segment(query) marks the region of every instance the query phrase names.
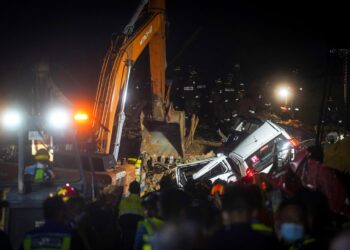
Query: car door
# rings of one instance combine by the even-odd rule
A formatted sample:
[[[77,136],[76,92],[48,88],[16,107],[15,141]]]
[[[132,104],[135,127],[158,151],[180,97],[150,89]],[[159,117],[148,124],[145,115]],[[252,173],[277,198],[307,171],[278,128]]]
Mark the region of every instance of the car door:
[[[225,178],[225,175],[223,174],[228,174],[226,173],[230,171],[229,170],[225,164],[224,165],[223,161],[221,161],[219,162],[209,170],[207,171],[203,174],[199,176],[194,175],[194,180],[198,181],[205,180],[211,180],[212,183],[216,180],[218,179]],[[230,174],[229,172],[228,175]]]
[[[246,162],[248,166],[254,168],[256,172],[261,172],[272,165],[273,163],[273,158],[275,150],[275,144],[274,140],[271,140],[271,141],[261,147],[247,158]]]

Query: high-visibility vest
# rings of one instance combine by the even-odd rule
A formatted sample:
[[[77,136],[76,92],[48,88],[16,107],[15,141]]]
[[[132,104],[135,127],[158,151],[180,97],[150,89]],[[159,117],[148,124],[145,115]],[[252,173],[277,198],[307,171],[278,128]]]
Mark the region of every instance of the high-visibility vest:
[[[23,244],[23,249],[26,250],[70,250],[71,248],[71,236],[67,234],[57,233],[41,233],[39,234],[29,235],[24,239]]]
[[[266,224],[258,223],[255,223],[251,224],[251,226],[252,230],[265,233],[272,233],[273,231],[273,229],[272,228],[265,225]]]
[[[140,181],[140,176],[141,170],[142,160],[138,158],[128,158],[128,162],[134,165],[135,169],[136,180],[139,181]]]
[[[119,216],[126,214],[133,214],[143,216],[144,214],[144,210],[141,204],[141,200],[139,196],[137,194],[133,194],[131,193],[128,197],[122,198],[122,199],[119,205]]]
[[[42,168],[36,167],[34,173],[34,182],[43,182],[44,180],[45,171],[44,168]]]
[[[313,238],[307,238],[305,239],[300,243],[298,244],[294,244],[290,246],[288,250],[297,250],[304,246],[315,242],[317,240]]]
[[[153,217],[152,218],[148,218],[144,220],[139,223],[139,227],[143,225],[144,226],[146,230],[146,234],[144,235],[143,236],[143,243],[142,250],[152,250],[151,241],[157,231],[161,228],[164,223],[163,221],[157,218]]]

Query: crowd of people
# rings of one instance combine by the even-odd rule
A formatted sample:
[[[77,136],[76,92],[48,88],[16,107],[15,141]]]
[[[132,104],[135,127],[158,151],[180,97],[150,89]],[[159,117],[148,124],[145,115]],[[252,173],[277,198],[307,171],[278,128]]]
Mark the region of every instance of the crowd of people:
[[[350,231],[346,227],[346,223],[341,227],[334,223],[334,217],[328,208],[327,199],[321,192],[304,189],[292,197],[283,197],[275,209],[272,202],[273,193],[262,189],[259,185],[243,182],[227,184],[219,181],[212,185],[210,181],[196,182],[191,182],[182,190],[176,188],[169,176],[164,176],[160,184],[160,190],[141,196],[140,184],[135,181],[130,184],[128,195],[122,195],[122,188],[111,186],[102,192],[99,200],[88,204],[82,197],[76,196],[64,201],[60,196],[49,197],[43,202],[43,212],[45,224],[27,233],[21,245],[21,249],[84,249],[88,250],[99,249],[107,250],[112,249],[158,250],[193,249],[260,249],[282,249],[295,250],[318,249],[343,250],[350,249]]]

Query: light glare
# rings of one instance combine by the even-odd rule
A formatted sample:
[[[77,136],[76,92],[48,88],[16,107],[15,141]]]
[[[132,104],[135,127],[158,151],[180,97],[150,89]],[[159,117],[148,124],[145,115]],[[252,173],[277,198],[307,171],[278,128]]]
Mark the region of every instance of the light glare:
[[[66,110],[57,108],[57,109],[52,110],[49,112],[48,119],[48,124],[50,128],[57,129],[64,129],[68,127],[70,121],[69,117],[70,118],[69,114]]]
[[[22,118],[20,112],[15,110],[9,110],[4,113],[2,121],[3,123],[4,128],[9,129],[18,129],[21,124],[22,120]]]
[[[78,113],[74,115],[74,119],[77,121],[87,121],[88,119],[88,115],[85,113]]]
[[[278,90],[278,94],[281,98],[285,98],[289,96],[289,94],[290,94],[288,89],[285,87],[283,87]]]

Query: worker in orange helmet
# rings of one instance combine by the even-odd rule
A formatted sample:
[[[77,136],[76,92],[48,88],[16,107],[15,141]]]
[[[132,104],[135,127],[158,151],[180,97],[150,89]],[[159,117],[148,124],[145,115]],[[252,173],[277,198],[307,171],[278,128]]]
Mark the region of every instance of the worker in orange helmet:
[[[211,189],[210,193],[210,197],[213,201],[216,207],[220,209],[221,209],[222,204],[221,201],[222,196],[224,195],[225,187],[227,183],[219,179],[215,181]]]
[[[73,197],[77,197],[78,196],[78,192],[75,187],[74,187],[67,183],[67,184],[62,187],[59,188],[57,192],[57,195],[62,198],[63,201],[66,202],[71,198]]]

